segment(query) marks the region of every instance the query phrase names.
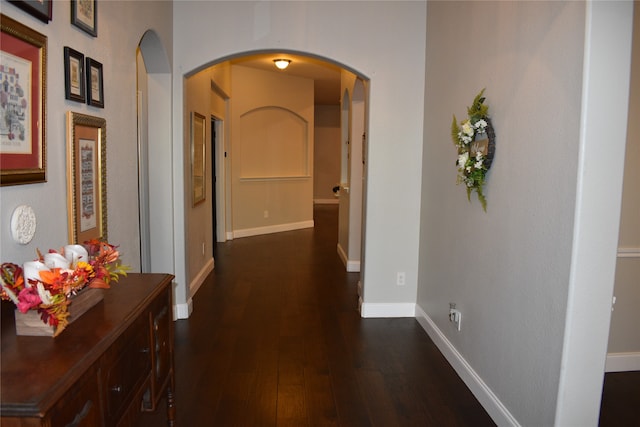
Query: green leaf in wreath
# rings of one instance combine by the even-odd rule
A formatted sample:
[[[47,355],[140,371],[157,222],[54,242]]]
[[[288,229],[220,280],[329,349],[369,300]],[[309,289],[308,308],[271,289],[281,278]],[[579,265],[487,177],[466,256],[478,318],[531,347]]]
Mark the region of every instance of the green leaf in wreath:
[[[484,87],[476,96],[471,106],[467,109],[471,122],[474,123],[482,118],[487,117],[488,113],[488,106],[484,104],[485,99],[483,96],[485,89]]]
[[[459,129],[457,124],[457,120],[455,115],[454,113],[451,128],[451,135],[453,143],[457,146],[458,144],[458,137]]]

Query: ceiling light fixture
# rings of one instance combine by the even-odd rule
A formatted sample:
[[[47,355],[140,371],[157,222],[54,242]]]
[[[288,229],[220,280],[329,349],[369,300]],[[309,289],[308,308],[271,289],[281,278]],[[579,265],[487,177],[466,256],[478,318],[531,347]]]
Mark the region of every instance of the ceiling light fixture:
[[[283,70],[287,68],[291,62],[291,60],[285,59],[275,59],[273,61],[275,65],[278,69]]]

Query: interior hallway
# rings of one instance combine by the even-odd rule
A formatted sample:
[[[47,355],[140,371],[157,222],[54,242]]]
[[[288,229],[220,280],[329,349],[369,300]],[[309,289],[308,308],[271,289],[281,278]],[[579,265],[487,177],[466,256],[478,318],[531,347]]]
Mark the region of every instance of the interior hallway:
[[[490,426],[493,422],[414,319],[362,319],[356,310],[358,273],[346,273],[337,254],[337,205],[318,205],[314,212],[316,228],[233,240],[216,247],[216,268],[195,296],[192,317],[175,322],[177,426],[301,426],[324,425],[359,426]],[[166,426],[164,408],[142,417],[139,426]]]

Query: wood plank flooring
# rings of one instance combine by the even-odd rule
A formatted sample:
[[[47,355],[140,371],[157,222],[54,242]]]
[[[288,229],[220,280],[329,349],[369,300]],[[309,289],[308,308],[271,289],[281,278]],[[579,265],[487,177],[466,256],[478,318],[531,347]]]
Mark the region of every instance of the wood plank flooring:
[[[494,426],[493,422],[419,325],[415,319],[361,319],[357,311],[357,282],[360,274],[346,272],[337,255],[337,206],[321,206],[315,208],[315,228],[233,240],[216,247],[216,268],[194,297],[192,317],[176,322],[175,346],[177,423],[179,427],[208,426]],[[154,414],[145,414],[140,420],[139,427],[166,425],[163,407]]]

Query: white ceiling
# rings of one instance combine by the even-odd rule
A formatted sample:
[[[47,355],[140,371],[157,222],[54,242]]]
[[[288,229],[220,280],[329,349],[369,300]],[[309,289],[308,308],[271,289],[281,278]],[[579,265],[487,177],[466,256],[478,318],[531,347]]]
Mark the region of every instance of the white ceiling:
[[[313,79],[314,81],[315,104],[324,105],[338,105],[340,102],[340,84],[341,68],[331,63],[316,59],[311,57],[291,54],[264,53],[260,54],[235,58],[229,61],[232,64],[239,65],[306,78]],[[273,60],[278,58],[288,59],[292,61],[286,70],[278,70],[274,65]]]

